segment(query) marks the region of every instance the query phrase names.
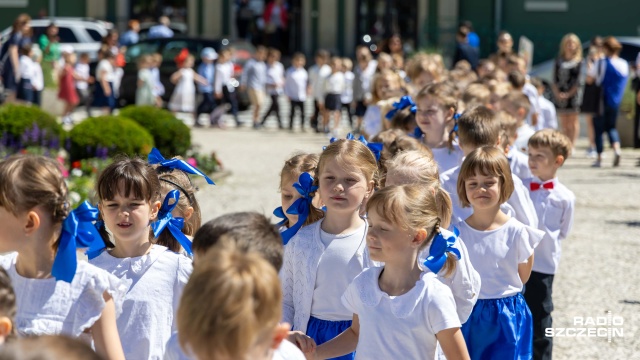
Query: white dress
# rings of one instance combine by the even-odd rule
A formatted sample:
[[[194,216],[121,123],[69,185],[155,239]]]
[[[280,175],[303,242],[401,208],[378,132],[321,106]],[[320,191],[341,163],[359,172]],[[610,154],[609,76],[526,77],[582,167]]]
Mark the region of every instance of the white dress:
[[[58,281],[54,278],[40,279],[24,278],[16,272],[16,265],[17,253],[11,253],[0,257],[0,265],[9,273],[16,296],[17,311],[14,323],[19,335],[24,336],[64,334],[73,337],[79,337],[99,319],[106,304],[103,297],[105,291],[113,298],[117,314],[121,313],[127,286],[116,277],[84,261],[78,261],[76,273],[71,283]],[[87,341],[91,338],[87,333]]]
[[[390,296],[381,290],[378,281],[383,267],[373,267],[365,270],[353,280],[342,297],[343,304],[359,317],[360,331],[355,359],[434,359],[436,352],[436,334],[443,330],[461,327],[453,297],[449,288],[436,279],[435,273],[424,272],[411,290],[401,296]]]
[[[106,251],[89,261],[123,280],[128,288],[124,301],[122,314],[117,318],[117,325],[126,359],[149,359],[158,360],[163,359],[164,351],[172,332],[176,330],[175,316],[183,289],[187,282],[192,270],[191,260],[184,256],[173,252],[160,245],[154,245],[148,254],[140,257],[130,258],[115,258]]]
[[[186,112],[193,112],[195,109],[195,102],[196,88],[194,82],[194,73],[193,69],[183,69],[185,68],[179,70],[182,74],[175,87],[168,105],[169,109],[173,111]]]

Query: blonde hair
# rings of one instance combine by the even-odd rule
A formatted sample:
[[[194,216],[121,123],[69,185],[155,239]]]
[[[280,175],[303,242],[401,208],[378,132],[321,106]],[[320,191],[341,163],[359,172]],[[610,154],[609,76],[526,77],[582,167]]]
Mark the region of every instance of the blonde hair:
[[[392,81],[396,81],[399,89],[403,88],[404,82],[398,74],[398,73],[392,70],[388,69],[384,69],[376,74],[373,78],[371,86],[372,92],[371,90],[372,100],[371,98],[372,103],[376,103],[382,100],[386,100],[387,96],[383,98],[383,94],[379,94],[378,88],[383,80],[388,79]]]
[[[389,148],[389,152],[393,157],[400,153],[408,151],[418,151],[428,157],[433,157],[433,154],[430,148],[414,137],[404,134],[399,136],[390,144]]]
[[[576,45],[576,52],[573,58],[568,60],[578,62],[582,61],[583,57],[582,43],[577,35],[573,33],[569,33],[564,35],[560,43],[559,56],[561,60],[565,60],[565,46],[569,41],[573,41]]]
[[[496,113],[496,117],[499,121],[502,130],[501,143],[502,146],[505,151],[510,144],[512,139],[514,139],[517,134],[518,123],[517,119],[505,111],[500,111]]]
[[[189,219],[185,219],[182,231],[185,235],[193,236],[201,225],[201,210],[198,202],[195,196],[197,189],[192,183],[187,173],[180,170],[170,170],[166,171],[161,167],[156,167],[161,187],[161,197],[163,201],[167,194],[173,190],[179,190],[180,194],[176,208],[179,213],[185,214],[189,207],[193,207],[193,213]],[[163,231],[158,237],[156,243],[166,247],[175,252],[179,251],[181,246],[170,231]],[[172,159],[181,159],[179,156]]]
[[[468,110],[463,113],[458,120],[458,129],[457,134],[461,145],[468,147],[476,147],[493,145],[497,144],[500,139],[501,133],[500,123],[492,110],[484,106],[479,106]]]
[[[366,204],[367,212],[374,210],[386,221],[406,231],[423,229],[427,231],[427,238],[420,246],[419,251],[427,248],[443,225],[438,204],[438,199],[433,187],[423,184],[408,184],[388,187],[375,192]],[[448,277],[455,270],[457,262],[456,257],[448,254],[445,265],[441,271]],[[446,211],[450,214],[452,210],[450,200]]]
[[[211,358],[217,355],[232,359],[243,359],[253,346],[272,341],[270,337],[281,318],[282,292],[277,272],[273,266],[255,252],[246,253],[236,250],[231,241],[221,241],[227,245],[207,252],[203,259],[199,260],[183,292],[177,314],[179,341],[182,348],[196,357],[202,359]]]
[[[433,80],[437,82],[442,80],[443,76],[444,69],[441,68],[436,60],[432,56],[425,54],[416,54],[406,65],[407,75],[412,81],[418,78],[424,73],[428,73]]]
[[[439,214],[443,227],[448,228],[451,222],[451,215],[452,202],[450,196],[440,185],[438,165],[434,159],[423,152],[415,150],[410,150],[398,154],[386,163],[388,174],[395,174],[400,177],[404,183],[413,183],[426,185],[436,189],[437,202],[439,206]]]
[[[291,181],[296,182],[301,174],[305,172],[309,173],[312,177],[316,178],[316,170],[318,166],[319,158],[317,154],[302,153],[295,155],[286,161],[280,173],[280,180],[281,178],[279,189],[282,190],[282,185],[287,181]],[[310,205],[310,213],[303,225],[311,224],[324,217],[324,212],[320,209],[315,208],[313,205]],[[310,195],[315,196],[315,192]],[[286,211],[288,209],[282,209]]]
[[[353,67],[353,63],[351,59],[346,57],[344,58],[342,58],[342,66],[344,70],[345,71],[352,71]]]
[[[72,360],[102,360],[103,358],[99,355],[86,343],[80,339],[71,337],[66,335],[41,335],[43,336],[25,337],[4,344],[0,352],[0,358],[4,360],[55,360],[59,359]]]
[[[387,161],[393,157],[393,155],[390,150],[391,145],[397,137],[405,135],[405,132],[399,129],[392,128],[383,131],[375,135],[370,141],[376,143],[383,143],[383,148],[380,157],[378,166],[379,168],[379,186],[384,187],[385,185],[387,170],[386,165]]]
[[[316,183],[321,175],[327,162],[331,160],[336,160],[344,169],[355,169],[363,175],[367,182],[374,181],[374,188],[379,184],[378,172],[378,164],[376,158],[369,148],[359,141],[340,139],[328,145],[321,154],[318,162]]]
[[[547,148],[551,150],[554,156],[563,156],[565,161],[570,156],[572,147],[571,143],[568,137],[557,130],[551,129],[544,129],[538,131],[532,135],[528,142],[528,146],[534,148]]]
[[[490,102],[491,96],[491,92],[489,88],[485,85],[480,83],[472,83],[465,89],[462,95],[462,100],[466,108],[471,108],[477,106],[487,106]]]
[[[466,193],[465,181],[478,174],[485,176],[494,176],[499,178],[500,195],[499,202],[501,205],[509,199],[514,190],[514,183],[508,160],[502,151],[494,146],[485,146],[474,150],[466,157],[462,164],[457,184],[457,190],[461,205],[466,208],[471,206]]]

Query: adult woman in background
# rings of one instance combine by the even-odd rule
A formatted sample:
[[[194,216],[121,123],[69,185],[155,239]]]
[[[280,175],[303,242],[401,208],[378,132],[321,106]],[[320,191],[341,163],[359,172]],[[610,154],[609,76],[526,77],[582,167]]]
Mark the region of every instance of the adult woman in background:
[[[563,133],[567,135],[574,148],[579,132],[579,126],[578,113],[581,101],[580,86],[580,76],[583,57],[581,43],[578,37],[574,33],[569,33],[562,38],[558,57],[555,62],[553,81],[551,86],[554,97],[554,102],[560,121],[560,125]]]
[[[20,77],[19,60],[19,51],[22,46],[31,43],[30,35],[31,31],[30,23],[31,19],[29,15],[25,14],[20,14],[13,23],[12,29],[7,42],[3,44],[0,53],[0,61],[2,64],[2,79],[5,91],[7,94],[6,102],[15,102]]]
[[[39,46],[43,53],[43,56],[41,65],[43,72],[44,83],[46,88],[53,88],[57,87],[58,81],[57,70],[59,61],[61,57],[61,53],[58,34],[59,30],[55,23],[51,22],[47,27],[44,34],[42,34],[38,40]]]
[[[595,117],[594,120],[595,140],[597,155],[597,159],[592,167],[600,167],[601,163],[603,148],[603,133],[607,133],[611,144],[614,150],[614,156],[613,167],[619,166],[620,160],[620,139],[616,127],[616,122],[620,105],[621,104],[629,73],[628,63],[618,56],[623,47],[615,38],[610,36],[605,39],[603,45],[604,53],[606,57],[599,62],[596,73],[592,72],[588,77],[587,81],[590,82],[595,80],[596,84],[602,86],[604,108],[602,114]]]

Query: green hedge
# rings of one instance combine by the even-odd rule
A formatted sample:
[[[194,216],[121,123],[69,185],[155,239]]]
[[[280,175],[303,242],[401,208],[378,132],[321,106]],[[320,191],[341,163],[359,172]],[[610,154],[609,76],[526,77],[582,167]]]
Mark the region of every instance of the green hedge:
[[[154,146],[153,138],[147,130],[131,119],[121,116],[100,116],[102,117],[89,118],[78,124],[70,131],[71,145],[71,160],[77,160],[95,157],[103,158],[110,157],[123,153],[132,156],[136,155],[145,156],[149,153]]]
[[[35,106],[31,106],[12,104],[7,104],[0,107],[0,133],[3,137],[3,141],[7,143],[12,143],[15,147],[19,141],[21,147],[34,145],[57,148],[61,145],[68,134],[56,120],[55,117]]]
[[[189,127],[180,120],[175,117],[172,113],[166,110],[150,106],[138,106],[132,105],[126,107],[119,112],[120,116],[126,117],[134,120],[148,131],[154,138],[155,145],[158,149],[167,159],[177,155],[184,156],[191,146],[191,135]]]

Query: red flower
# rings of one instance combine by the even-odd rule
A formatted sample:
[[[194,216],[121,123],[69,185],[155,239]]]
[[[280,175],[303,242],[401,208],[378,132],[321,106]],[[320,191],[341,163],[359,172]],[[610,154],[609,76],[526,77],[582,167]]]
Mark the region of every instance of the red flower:
[[[21,149],[20,152],[20,154],[27,154],[27,150],[25,149]]]
[[[75,169],[77,169],[81,167],[81,162],[79,161],[74,161],[72,164],[72,168]]]

